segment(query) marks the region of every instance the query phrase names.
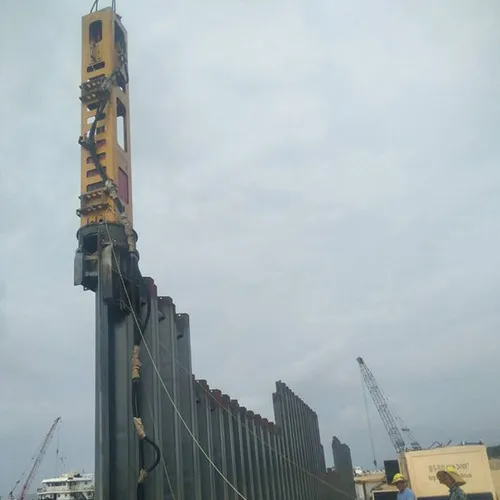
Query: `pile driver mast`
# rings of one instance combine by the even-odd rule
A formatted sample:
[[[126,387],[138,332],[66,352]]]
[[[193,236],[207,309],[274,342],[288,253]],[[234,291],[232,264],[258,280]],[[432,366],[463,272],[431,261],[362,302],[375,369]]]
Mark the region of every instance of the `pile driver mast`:
[[[151,305],[149,290],[139,270],[139,255],[136,248],[137,235],[133,227],[129,109],[128,43],[127,34],[120,17],[113,6],[91,12],[82,19],[81,133],[79,141],[81,148],[81,185],[80,206],[77,212],[82,222],[77,234],[78,246],[75,257],[75,284],[96,293],[96,333],[95,500],[142,500],[155,497],[163,477],[158,474],[151,478],[151,473],[160,461],[160,448],[147,434],[142,409],[144,399],[141,389],[141,363],[139,356],[143,336],[148,327]]]
[[[388,400],[379,387],[374,376],[361,357],[357,357],[357,361],[359,365],[364,382],[371,396],[392,443],[395,449],[398,454],[410,450],[418,450],[422,449],[420,445],[412,435],[410,430],[407,426],[403,424],[401,418],[396,416],[393,410],[390,408]],[[409,444],[406,443],[401,432],[405,432],[409,438]],[[397,421],[401,424],[399,427]]]

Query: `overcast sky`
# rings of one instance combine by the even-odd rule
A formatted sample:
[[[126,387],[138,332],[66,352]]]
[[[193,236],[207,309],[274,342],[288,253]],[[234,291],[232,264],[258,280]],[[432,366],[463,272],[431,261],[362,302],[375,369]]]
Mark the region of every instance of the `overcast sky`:
[[[282,379],[318,412],[327,460],[331,464],[330,440],[334,434],[351,446],[355,464],[369,466],[372,458],[357,357],[363,356],[386,393],[423,445],[450,439],[500,442],[498,378],[500,310],[500,201],[499,82],[500,6],[496,1],[335,1],[117,0],[129,37],[134,204],[143,274],[154,277],[160,294],[173,296],[179,311],[191,315],[193,366],[197,375],[266,417],[273,418],[271,394],[276,380]],[[57,415],[64,419],[58,440],[69,469],[93,469],[94,295],[73,286],[73,260],[79,221],[75,214],[80,186],[79,106],[81,17],[90,7],[91,1],[27,0],[2,4],[0,23],[1,162],[0,203],[0,412],[0,496],[8,493]],[[371,416],[378,461],[394,456],[390,443],[370,400]],[[38,478],[55,472],[56,456],[52,445]]]

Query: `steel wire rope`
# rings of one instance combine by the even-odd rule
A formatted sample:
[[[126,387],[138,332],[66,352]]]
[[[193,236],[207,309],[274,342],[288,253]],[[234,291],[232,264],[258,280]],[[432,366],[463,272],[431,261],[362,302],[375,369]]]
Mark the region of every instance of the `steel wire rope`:
[[[219,401],[209,389],[207,390],[198,380],[194,379],[194,382],[224,410],[235,420],[240,422],[242,426],[260,442],[278,456],[285,460],[300,471],[306,474],[336,492],[339,493],[352,500],[358,500],[341,489],[335,487],[307,470],[274,448],[257,434],[248,426],[244,423],[233,413]],[[175,361],[183,371],[191,375],[188,369],[182,365],[176,356],[173,357]],[[172,357],[172,353],[164,346],[161,347]]]
[[[148,354],[161,384],[181,421],[188,431],[189,434],[204,456],[224,480],[243,500],[247,500],[230,482],[217,467],[207,454],[198,441],[183,418],[174,401],[163,380],[145,339],[142,330],[138,329],[142,337],[142,342],[146,348]],[[346,492],[335,487],[326,481],[308,471],[290,459],[285,455],[280,453],[267,443],[261,439],[258,435],[242,422],[242,426],[246,429],[262,443],[279,456],[298,469],[332,490],[352,500],[358,500]],[[217,403],[222,408],[230,414],[235,420],[237,417],[220,403],[215,396],[206,390],[196,379],[195,382],[201,386]],[[124,280],[118,260],[115,251],[113,244],[112,251],[120,278],[124,287]],[[112,240],[107,223],[104,221],[110,242]],[[174,358],[181,368],[188,373],[190,372],[174,357]],[[131,309],[135,322],[139,322],[133,309]],[[126,301],[130,301],[128,294],[125,288]],[[167,352],[169,350],[163,347]]]
[[[156,363],[153,357],[140,326],[139,320],[133,308],[131,308],[131,312],[142,339],[142,342],[152,363],[153,368],[166,394],[172,405],[174,410],[190,436],[203,455],[214,469],[235,493],[243,500],[248,500],[229,480],[212,460],[196,438],[184,419],[173,398],[165,384],[162,378]],[[109,237],[112,249],[112,252],[125,295],[130,306],[133,304],[128,293],[118,258],[116,254],[111,235],[106,221],[103,221]]]
[[[99,8],[99,0],[94,0],[94,1],[91,7],[90,13],[93,13],[95,9],[96,12]],[[116,0],[112,0],[112,5],[111,5],[113,12],[116,12]]]

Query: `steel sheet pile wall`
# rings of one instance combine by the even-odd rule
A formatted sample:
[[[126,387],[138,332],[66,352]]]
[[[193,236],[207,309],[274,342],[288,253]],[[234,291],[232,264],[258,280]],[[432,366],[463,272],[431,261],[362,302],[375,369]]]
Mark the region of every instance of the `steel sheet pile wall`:
[[[334,498],[331,488],[325,484],[324,479],[326,469],[323,448],[321,444],[318,418],[315,412],[283,382],[279,381],[276,384],[276,391],[273,395],[273,400],[276,423],[282,430],[282,438],[285,454],[297,466],[291,466],[290,483],[291,490],[289,498],[296,499],[330,499]],[[319,482],[318,478],[324,480]]]
[[[155,304],[152,309],[159,322],[152,321],[145,336],[163,381],[154,383],[154,371],[150,360],[143,357],[143,367],[146,396],[151,416],[145,420],[151,434],[154,427],[155,438],[161,445],[164,461],[154,473],[157,478],[149,478],[147,500],[236,500],[241,498],[230,483],[248,500],[328,500],[334,498],[332,491],[321,482],[325,474],[324,454],[321,447],[317,414],[282,382],[276,382],[276,392],[273,396],[276,424],[247,409],[219,390],[210,388],[206,380],[196,380],[192,373],[189,320],[187,314],[178,314],[170,297],[156,297],[156,289],[151,281],[150,286]]]

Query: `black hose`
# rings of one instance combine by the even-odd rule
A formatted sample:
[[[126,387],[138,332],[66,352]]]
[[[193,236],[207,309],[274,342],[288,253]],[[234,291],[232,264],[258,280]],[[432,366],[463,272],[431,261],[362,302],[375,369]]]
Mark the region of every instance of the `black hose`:
[[[98,122],[106,106],[107,102],[107,98],[103,97],[99,102],[96,111],[95,117],[90,129],[88,138],[86,141],[84,137],[80,137],[80,144],[90,153],[92,161],[94,164],[103,181],[106,182],[109,178],[106,173],[102,165],[99,160],[96,149],[95,135]]]
[[[134,268],[132,270],[139,291],[139,295],[137,303],[138,310],[134,312],[138,321],[139,325],[136,325],[134,337],[134,344],[139,347],[142,340],[143,334],[148,326],[151,315],[151,293],[140,271],[137,255],[131,254]],[[161,451],[157,444],[150,438],[146,435],[139,443],[139,465],[141,470],[143,470],[145,461],[144,454],[144,442],[153,447],[155,452],[155,458],[152,465],[145,469],[148,474],[152,472],[157,466],[161,458]],[[133,391],[133,410],[135,418],[140,418],[140,379],[136,379],[133,383],[132,389]],[[146,316],[141,320],[141,306],[140,299],[141,295],[145,295],[146,299]],[[143,493],[142,485],[138,483],[138,488],[137,492],[138,500],[140,500]]]
[[[131,252],[130,256],[132,261],[131,268],[131,272],[136,286],[139,292],[138,303],[139,310],[136,316],[140,326],[135,332],[134,341],[136,345],[140,345],[142,338],[141,332],[144,332],[149,322],[151,311],[151,297],[150,292],[140,271],[137,255]],[[146,300],[146,315],[144,319],[141,318],[140,311],[140,303],[141,291]]]
[[[155,459],[153,463],[147,470],[148,474],[150,473],[156,468],[160,461],[161,456],[161,452],[159,446],[152,440],[147,436],[145,436],[144,441],[148,443],[149,445],[153,447],[156,453]]]
[[[97,152],[95,137],[98,122],[108,103],[107,94],[100,100],[96,111],[95,118],[91,126],[87,141],[82,136],[79,142],[89,153],[96,169],[104,182],[106,182],[110,179],[100,161]],[[120,214],[124,214],[125,208],[119,197],[115,197],[114,202]]]

